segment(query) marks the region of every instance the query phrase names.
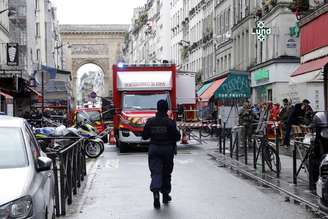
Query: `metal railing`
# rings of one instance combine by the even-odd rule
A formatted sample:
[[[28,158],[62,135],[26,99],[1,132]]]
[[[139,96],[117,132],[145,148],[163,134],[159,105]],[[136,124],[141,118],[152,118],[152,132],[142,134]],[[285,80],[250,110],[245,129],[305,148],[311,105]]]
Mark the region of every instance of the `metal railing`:
[[[309,168],[308,163],[310,154],[313,147],[313,145],[311,144],[305,143],[299,140],[295,140],[297,141],[294,141],[293,154],[293,184],[297,184],[297,179],[302,168],[303,169],[304,168],[309,178]],[[299,157],[301,161],[301,162],[298,166],[297,163],[297,157]],[[305,153],[301,153],[304,152],[300,149],[303,148],[305,149]]]
[[[262,172],[266,172],[267,165],[271,170],[275,172],[278,178],[280,175],[280,159],[279,148],[280,142],[279,138],[277,134],[278,130],[278,127],[274,127],[275,135],[275,142],[269,141],[265,135],[261,133],[250,136],[246,135],[244,126],[236,126],[230,130],[226,129],[226,125],[227,124],[223,123],[223,127],[220,128],[218,140],[219,153],[226,155],[226,151],[227,147],[226,142],[229,141],[229,154],[230,158],[235,158],[238,162],[242,157],[246,166],[249,162],[249,152],[253,151],[252,152],[253,168],[257,170],[257,165],[260,158],[261,158],[261,166]]]
[[[64,137],[55,137],[53,138],[45,138],[42,140],[75,140],[74,143],[66,145],[67,146],[56,148],[47,148],[51,150],[46,152],[47,156],[52,159],[53,163],[53,168],[55,179],[55,196],[56,216],[66,215],[66,205],[72,204],[73,199],[73,195],[76,195],[78,190],[81,186],[81,181],[83,181],[86,174],[86,161],[85,156],[83,150],[83,139],[78,138]]]
[[[273,125],[274,137],[269,139],[264,133],[253,134],[250,142],[246,136],[242,136],[244,126],[237,126],[230,130],[226,129],[224,122],[222,127],[220,129],[218,139],[218,151],[225,156],[227,152],[230,158],[239,161],[243,158],[244,165],[248,165],[251,158],[252,162],[252,168],[257,169],[260,163],[262,173],[269,171],[268,169],[275,173],[277,178],[279,178],[281,173],[280,146],[279,126]],[[294,141],[292,153],[286,155],[291,157],[292,161],[292,168],[293,184],[297,184],[297,179],[299,176],[303,168],[309,177],[309,168],[308,164],[311,151],[313,147],[313,143],[304,143],[302,138],[294,136]],[[226,145],[228,141],[230,145]],[[301,162],[298,164],[298,159]]]

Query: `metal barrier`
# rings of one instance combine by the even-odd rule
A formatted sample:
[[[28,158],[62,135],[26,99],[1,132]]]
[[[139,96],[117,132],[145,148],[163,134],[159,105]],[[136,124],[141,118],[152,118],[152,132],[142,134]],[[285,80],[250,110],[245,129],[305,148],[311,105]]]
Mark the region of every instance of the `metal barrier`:
[[[278,135],[276,133],[276,138],[274,143],[269,141],[264,134],[256,134],[251,136],[246,136],[246,134],[244,126],[237,126],[233,128],[232,127],[229,138],[229,146],[230,158],[235,158],[238,162],[242,156],[244,160],[245,165],[248,165],[248,159],[249,151],[252,150],[253,161],[253,165],[254,169],[257,169],[257,163],[261,154],[261,162],[262,172],[266,172],[266,166],[276,173],[277,177],[280,177],[281,164],[280,163],[279,145],[280,143]],[[229,133],[226,129],[224,124],[219,133],[220,133],[218,141],[219,153],[226,154],[226,147],[227,133]],[[277,132],[279,128],[275,127],[275,132]],[[240,143],[244,146],[242,148]],[[275,160],[271,159],[274,158]]]
[[[77,190],[81,187],[81,183],[86,175],[86,161],[85,156],[83,150],[83,139],[77,138],[57,137],[52,138],[44,138],[44,140],[77,140],[73,143],[60,148],[49,149],[52,151],[46,152],[47,156],[52,159],[53,163],[53,168],[55,179],[55,196],[56,216],[66,215],[66,204],[72,204],[72,195],[77,195]]]
[[[297,184],[297,179],[302,168],[304,168],[306,173],[309,177],[309,168],[308,164],[309,156],[313,147],[312,144],[305,143],[301,141],[296,141],[294,142],[293,153],[293,184]],[[298,155],[301,161],[300,165],[298,167],[297,164],[297,155]],[[303,147],[305,149],[305,153],[303,156],[302,150],[299,148]]]

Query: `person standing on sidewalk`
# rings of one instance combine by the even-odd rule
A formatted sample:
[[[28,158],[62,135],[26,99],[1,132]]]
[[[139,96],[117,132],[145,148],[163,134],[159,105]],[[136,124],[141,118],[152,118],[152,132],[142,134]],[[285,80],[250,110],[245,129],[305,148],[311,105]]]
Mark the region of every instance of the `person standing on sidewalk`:
[[[251,109],[249,101],[245,101],[242,108],[239,113],[239,125],[242,126],[243,126],[242,132],[241,134],[244,140],[244,148],[250,141],[251,137],[253,133],[253,124],[255,116]]]
[[[290,145],[290,136],[292,129],[292,125],[299,125],[303,123],[305,116],[306,111],[310,108],[309,103],[310,105],[310,101],[306,99],[305,99],[300,103],[296,104],[293,108],[293,109],[289,115],[287,123],[286,132],[284,138],[284,143],[285,147],[289,147]]]
[[[148,163],[151,174],[151,180],[150,189],[153,193],[154,199],[154,208],[159,209],[160,207],[160,191],[163,196],[162,202],[165,204],[172,200],[169,194],[171,191],[171,174],[173,170],[173,164],[174,154],[176,154],[176,142],[180,140],[181,136],[177,128],[175,121],[169,118],[167,114],[168,110],[168,104],[166,100],[159,100],[157,104],[157,113],[155,117],[151,118],[146,122],[142,136],[144,140],[150,139],[150,142],[148,156]]]

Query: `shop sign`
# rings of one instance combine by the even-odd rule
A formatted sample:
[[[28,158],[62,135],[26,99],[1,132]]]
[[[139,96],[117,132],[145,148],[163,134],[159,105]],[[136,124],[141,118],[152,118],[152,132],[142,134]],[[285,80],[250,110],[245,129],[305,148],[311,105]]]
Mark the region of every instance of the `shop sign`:
[[[286,46],[288,47],[286,48],[296,48],[297,46],[297,44],[295,40],[293,39],[289,39],[287,42]]]
[[[256,24],[256,28],[254,28],[252,34],[255,34],[256,35],[258,40],[262,42],[267,39],[268,36],[272,33],[272,29],[268,27],[266,27],[263,21],[257,21]]]
[[[250,86],[248,76],[246,75],[230,74],[226,80],[223,83],[215,92],[215,99],[226,99],[245,98],[249,98],[251,94],[250,91]]]
[[[299,24],[297,23],[296,22],[295,26],[293,26],[289,28],[290,32],[289,36],[290,35],[292,37],[297,37],[298,39],[300,32]]]
[[[256,71],[254,75],[255,82],[256,81],[265,80],[269,79],[269,70],[265,69],[261,69],[261,70]]]
[[[18,43],[7,43],[7,65],[10,66],[18,66],[19,64],[19,47]]]

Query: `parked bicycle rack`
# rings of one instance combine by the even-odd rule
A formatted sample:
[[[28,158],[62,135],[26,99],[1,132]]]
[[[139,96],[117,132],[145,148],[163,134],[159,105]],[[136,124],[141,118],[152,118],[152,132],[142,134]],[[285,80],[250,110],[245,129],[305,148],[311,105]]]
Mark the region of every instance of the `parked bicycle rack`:
[[[46,152],[47,156],[52,159],[53,163],[53,168],[55,179],[55,196],[56,216],[66,215],[66,204],[72,204],[72,195],[76,195],[78,190],[81,186],[81,181],[83,181],[86,174],[86,161],[85,156],[83,152],[83,139],[78,138],[64,137],[54,137],[52,138],[46,138],[43,140],[75,140],[75,142],[73,143],[57,149],[57,148],[54,149],[50,148],[50,151]]]

